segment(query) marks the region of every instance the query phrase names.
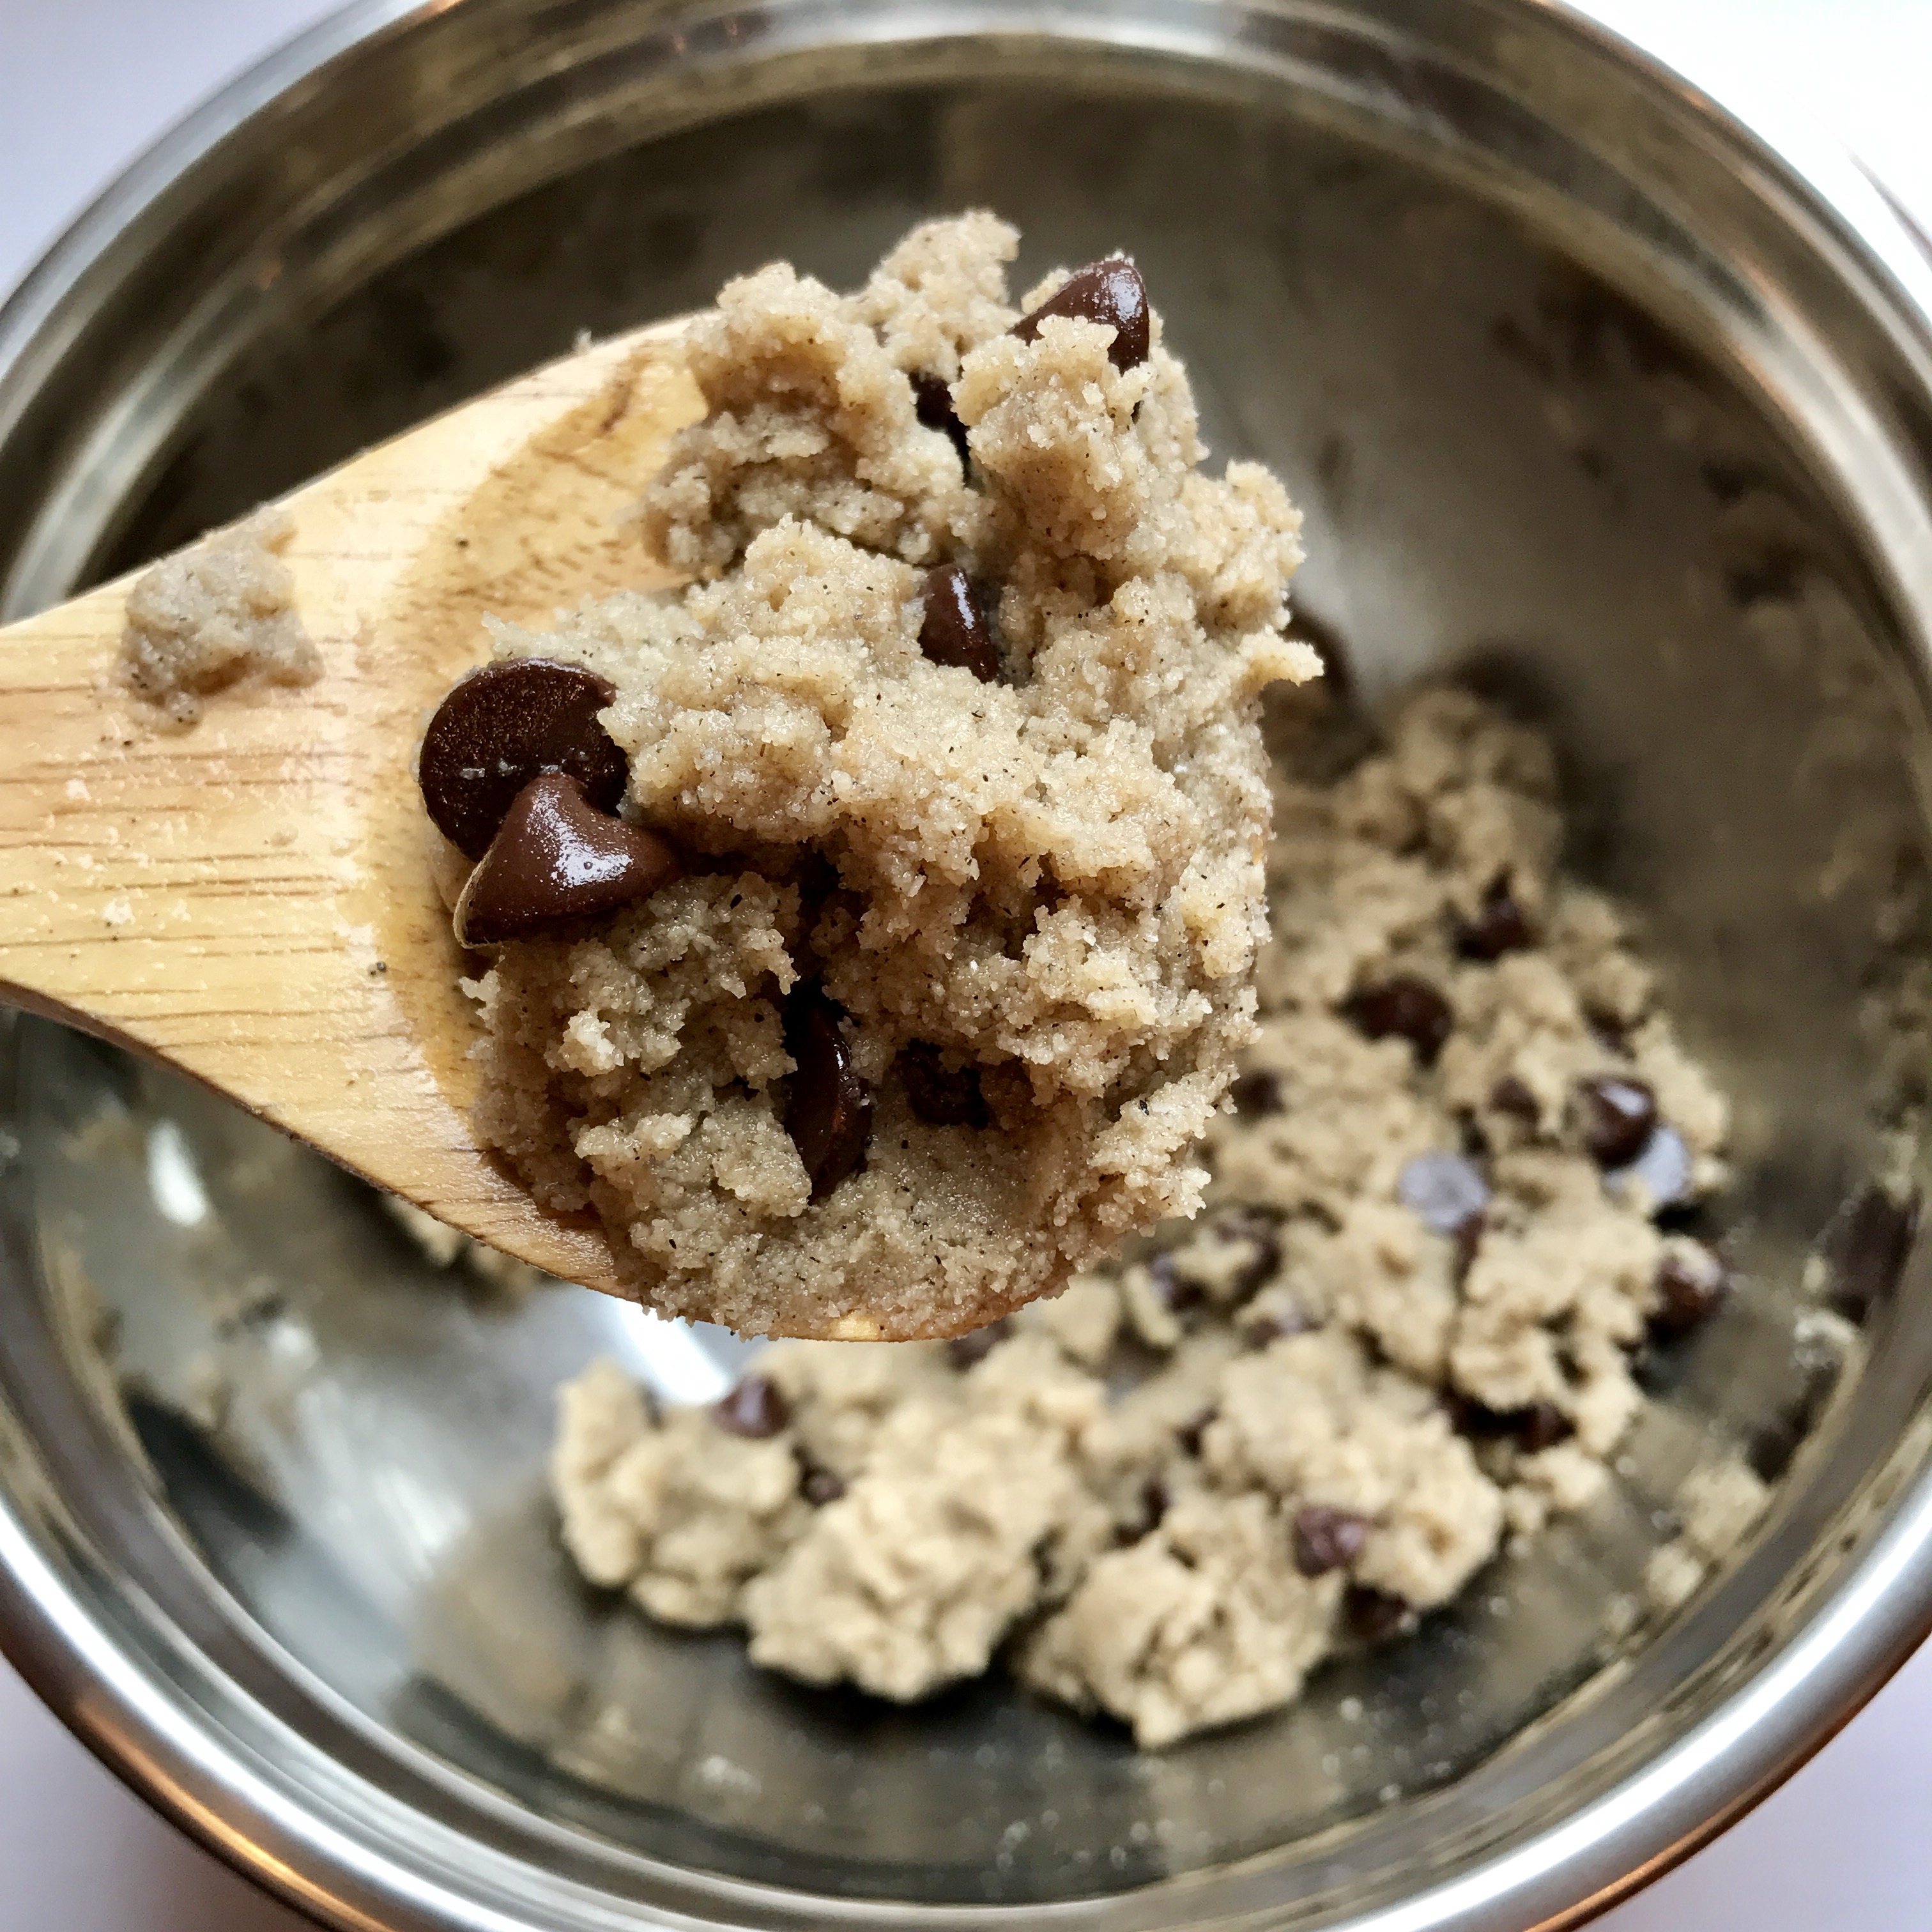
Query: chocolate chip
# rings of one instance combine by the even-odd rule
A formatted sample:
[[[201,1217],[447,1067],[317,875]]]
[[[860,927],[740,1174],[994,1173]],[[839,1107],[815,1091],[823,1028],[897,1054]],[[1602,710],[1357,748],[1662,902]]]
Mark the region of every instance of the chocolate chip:
[[[1460,1154],[1431,1152],[1414,1156],[1403,1166],[1397,1180],[1397,1197],[1435,1232],[1454,1236],[1472,1216],[1479,1217],[1491,1198],[1490,1186],[1473,1164]]]
[[[472,860],[482,859],[518,795],[532,778],[543,773],[565,773],[577,779],[592,809],[613,813],[622,798],[628,771],[626,757],[598,721],[598,713],[615,699],[611,682],[580,665],[535,657],[494,663],[472,672],[447,693],[425,730],[418,759],[418,783],[429,817],[446,836]]]
[[[1650,1088],[1641,1082],[1610,1074],[1579,1081],[1575,1100],[1585,1148],[1600,1167],[1607,1170],[1625,1167],[1642,1152],[1657,1123],[1654,1097]]]
[[[922,651],[928,659],[941,665],[966,668],[982,682],[999,682],[1003,670],[988,620],[965,571],[956,563],[938,567],[927,573],[922,590],[925,608],[918,638]]]
[[[1475,920],[1461,925],[1457,934],[1458,949],[1466,958],[1491,962],[1506,954],[1527,948],[1534,944],[1534,934],[1526,913],[1514,896],[1508,874],[1496,878],[1486,890]]]
[[[1114,336],[1107,353],[1116,370],[1124,374],[1147,360],[1150,348],[1150,324],[1145,284],[1138,269],[1124,257],[1117,255],[1097,260],[1076,271],[1056,292],[1015,324],[1011,333],[1026,341],[1036,339],[1040,323],[1048,316],[1084,320],[1114,328]]]
[[[942,1126],[963,1126],[983,1130],[991,1118],[981,1089],[980,1070],[971,1065],[949,1070],[938,1048],[926,1042],[913,1042],[901,1050],[896,1064],[899,1078],[914,1115],[926,1124]]]
[[[792,988],[785,1010],[784,1045],[796,1066],[788,1080],[784,1121],[811,1178],[812,1199],[823,1198],[862,1164],[872,1121],[873,1106],[869,1088],[853,1068],[850,1051],[838,1024],[844,1013],[815,982],[800,981]]]
[[[952,442],[964,470],[970,467],[970,460],[968,433],[954,409],[949,386],[942,377],[921,372],[911,376],[917,419],[924,428],[943,431]]]
[[[839,1499],[846,1493],[846,1486],[842,1479],[829,1470],[814,1466],[804,1472],[800,1490],[806,1501],[814,1507],[820,1507]]]
[[[728,1432],[746,1438],[771,1438],[782,1431],[789,1420],[789,1406],[776,1384],[762,1375],[754,1373],[744,1376],[712,1409],[713,1422]]]
[[[1620,1195],[1634,1183],[1641,1183],[1649,1199],[1652,1213],[1655,1214],[1679,1204],[1690,1198],[1693,1186],[1694,1166],[1687,1144],[1676,1130],[1666,1124],[1655,1127],[1634,1161],[1605,1175],[1606,1185]]]
[[[1002,1317],[982,1327],[951,1339],[947,1344],[948,1354],[953,1366],[962,1370],[968,1370],[986,1358],[1012,1333],[1011,1318]]]
[[[1156,1299],[1170,1314],[1182,1315],[1199,1307],[1206,1298],[1201,1285],[1180,1275],[1171,1255],[1163,1253],[1155,1256],[1147,1264],[1150,1285]]]
[[[1533,1127],[1540,1122],[1540,1107],[1535,1095],[1524,1082],[1512,1073],[1500,1078],[1490,1090],[1490,1103],[1493,1108],[1517,1119]]]
[[[1138,1497],[1140,1509],[1140,1526],[1130,1540],[1136,1540],[1158,1526],[1172,1504],[1172,1497],[1168,1484],[1159,1473],[1149,1475],[1142,1484]]]
[[[1233,1082],[1229,1094],[1238,1114],[1245,1118],[1253,1118],[1282,1111],[1282,1084],[1279,1076],[1271,1072],[1258,1070],[1242,1073]]]
[[[1652,1330],[1665,1336],[1682,1336],[1703,1322],[1722,1304],[1731,1286],[1729,1271],[1717,1253],[1699,1244],[1679,1244],[1667,1251],[1655,1274],[1658,1305],[1649,1321]]]
[[[1822,1251],[1831,1276],[1828,1298],[1832,1306],[1851,1321],[1862,1322],[1876,1306],[1889,1299],[1899,1282],[1916,1237],[1921,1203],[1916,1190],[1901,1201],[1874,1183],[1841,1208],[1823,1238]]]
[[[1294,1522],[1292,1540],[1296,1567],[1303,1576],[1313,1580],[1352,1562],[1364,1549],[1372,1525],[1367,1518],[1353,1513],[1312,1504],[1299,1510]]]
[[[1183,1424],[1176,1431],[1176,1442],[1186,1454],[1198,1456],[1205,1432],[1218,1416],[1218,1408],[1210,1406],[1200,1411]]]
[[[455,936],[465,946],[486,946],[531,936],[577,920],[602,915],[647,896],[679,876],[682,868],[675,850],[658,835],[593,809],[574,777],[546,773],[532,779],[517,796],[491,844],[466,884],[453,914]]]
[[[1527,1451],[1537,1452],[1554,1446],[1574,1434],[1574,1425],[1552,1404],[1543,1401],[1510,1412],[1496,1412],[1470,1397],[1453,1392],[1444,1399],[1454,1427],[1462,1435],[1476,1440],[1513,1439]]]
[[[1411,1619],[1411,1607],[1401,1598],[1360,1584],[1350,1586],[1344,1600],[1344,1613],[1353,1634],[1367,1642],[1378,1642],[1397,1634]]]
[[[1454,1027],[1453,1013],[1448,1001],[1435,986],[1412,975],[1400,975],[1353,994],[1344,1004],[1342,1010],[1352,1023],[1370,1040],[1398,1036],[1410,1042],[1423,1065],[1432,1064]]]

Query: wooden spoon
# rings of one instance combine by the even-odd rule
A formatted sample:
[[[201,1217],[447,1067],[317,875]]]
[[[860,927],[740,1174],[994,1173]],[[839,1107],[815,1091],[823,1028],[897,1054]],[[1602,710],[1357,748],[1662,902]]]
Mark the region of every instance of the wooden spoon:
[[[286,498],[297,611],[324,662],[322,680],[305,688],[239,688],[212,697],[192,729],[171,729],[116,678],[129,578],[0,632],[0,997],[182,1070],[354,1171],[476,1238],[567,1279],[620,1293],[603,1234],[545,1214],[471,1138],[474,1022],[456,986],[463,961],[430,880],[432,836],[412,774],[412,754],[428,715],[460,674],[487,656],[484,613],[548,628],[556,611],[620,589],[668,583],[625,520],[674,434],[704,412],[669,322],[587,348],[373,449]]]

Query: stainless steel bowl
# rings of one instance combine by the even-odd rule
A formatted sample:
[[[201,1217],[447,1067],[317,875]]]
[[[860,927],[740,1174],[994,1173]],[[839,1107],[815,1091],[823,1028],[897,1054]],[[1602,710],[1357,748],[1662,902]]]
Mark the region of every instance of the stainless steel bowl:
[[[1340,633],[1366,692],[1453,664],[1545,722],[1567,759],[1578,865],[1642,906],[1689,1030],[1738,1096],[1738,1181],[1720,1209],[1748,1282],[1718,1324],[1654,1367],[1657,1396],[1604,1508],[1478,1584],[1386,1660],[1328,1669],[1298,1710],[1153,1758],[992,1684],[906,1712],[758,1678],[731,1640],[668,1635],[577,1586],[557,1552],[539,1489],[550,1384],[600,1347],[625,1352],[663,1387],[701,1395],[728,1372],[729,1346],[570,1290],[499,1301],[421,1264],[353,1183],[212,1101],[74,1036],[22,1022],[0,1036],[0,1640],[46,1697],[111,1765],[205,1841],[332,1924],[418,1928],[994,1923],[1508,1929],[1572,1922],[1682,1856],[1785,1775],[1884,1679],[1932,1618],[1932,1290],[1917,1256],[1833,1375],[1807,1342],[1820,1232],[1867,1175],[1906,1160],[1923,1085],[1925,678],[1932,607],[1932,280],[1875,194],[1840,161],[1750,134],[1687,86],[1555,7],[1518,0],[628,0],[356,7],[240,82],[154,152],[82,220],[0,318],[0,551],[11,615],[173,543],[371,440],[595,332],[696,304],[728,273],[778,254],[847,282],[916,215],[986,202],[1024,225],[1028,268],[1132,247],[1197,376],[1213,442],[1275,463],[1311,512],[1306,605]],[[1619,1641],[1610,1610],[1634,1588],[1677,1475],[1712,1440],[1737,1442],[1782,1478],[1774,1514],[1730,1570],[1664,1625]]]

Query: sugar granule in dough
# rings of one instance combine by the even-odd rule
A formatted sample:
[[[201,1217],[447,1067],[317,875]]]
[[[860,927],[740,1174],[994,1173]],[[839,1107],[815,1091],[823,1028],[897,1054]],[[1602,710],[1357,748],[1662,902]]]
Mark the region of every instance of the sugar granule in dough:
[[[696,580],[677,595],[620,594],[541,634],[497,627],[496,652],[568,660],[616,686],[602,723],[630,760],[626,812],[688,855],[688,874],[592,931],[508,944],[470,986],[484,1024],[477,1127],[548,1208],[600,1216],[625,1280],[650,1306],[768,1335],[922,1336],[964,1332],[1064,1282],[1126,1236],[1197,1208],[1205,1174],[1194,1153],[1252,1034],[1269,795],[1257,712],[1264,686],[1316,674],[1315,653],[1282,633],[1300,519],[1271,475],[1251,463],[1207,476],[1186,374],[1154,331],[1146,361],[1116,368],[1107,325],[1056,317],[1022,340],[1005,284],[1014,231],[982,214],[916,230],[849,298],[778,264],[728,285],[683,342],[709,413],[680,436],[641,506],[647,540]],[[858,1169],[818,1190],[786,1127],[788,998],[820,987],[876,1112]],[[920,638],[939,565],[960,566],[992,606],[998,678],[927,656]],[[970,451],[922,422],[913,377],[940,385]],[[935,1078],[963,1096],[943,1118],[922,1097]]]
[[[1208,1211],[960,1345],[778,1343],[755,1359],[787,1405],[756,1470],[784,1480],[715,1500],[714,1621],[744,1625],[754,1659],[794,1675],[910,1700],[1003,1659],[1038,1692],[1126,1724],[1146,1748],[1290,1703],[1325,1656],[1354,1641],[1364,1604],[1385,1624],[1452,1601],[1504,1542],[1521,1547],[1604,1494],[1617,1445],[1644,1400],[1630,1366],[1659,1303],[1658,1270],[1687,1250],[1582,1151],[1570,1099],[1578,1082],[1610,1074],[1654,1081],[1662,1119],[1687,1144],[1695,1191],[1721,1173],[1725,1100],[1676,1037],[1618,909],[1561,875],[1551,763],[1540,740],[1460,692],[1425,690],[1397,707],[1380,746],[1335,780],[1310,782],[1285,764],[1270,872],[1276,919],[1260,1030],[1231,1112],[1215,1120]],[[712,1443],[722,1469],[748,1457],[704,1412],[658,1412],[608,1363],[566,1389],[554,1489],[585,1574],[644,1597],[664,1587],[662,1544],[688,1517],[680,1490],[614,1473]],[[1682,1496],[1682,1532],[1653,1554],[1646,1589],[1659,1608],[1679,1600],[1736,1546],[1762,1509],[1765,1488],[1734,1454],[1694,1471]],[[1403,1198],[1410,1162],[1449,1155],[1484,1199],[1476,1224],[1443,1232]],[[1496,958],[1472,957],[1471,932],[1500,876],[1534,921]],[[1402,975],[1437,990],[1443,1009],[1364,998]],[[1390,1012],[1415,1029],[1370,1036]]]
[[[279,554],[293,533],[287,512],[270,506],[154,566],[136,578],[129,591],[119,666],[123,682],[182,726],[197,722],[207,696],[244,682],[306,686],[321,676],[322,661],[294,608],[294,580]]]

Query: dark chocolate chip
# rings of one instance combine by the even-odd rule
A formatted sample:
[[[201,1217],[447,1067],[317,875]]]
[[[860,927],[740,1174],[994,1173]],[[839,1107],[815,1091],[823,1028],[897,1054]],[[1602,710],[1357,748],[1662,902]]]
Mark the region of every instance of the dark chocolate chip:
[[[845,1493],[845,1484],[836,1474],[824,1468],[812,1467],[804,1472],[800,1490],[806,1501],[816,1508],[839,1500]]]
[[[928,571],[923,584],[924,610],[919,637],[921,650],[929,660],[942,665],[966,668],[982,682],[999,682],[1002,668],[989,622],[965,571],[955,563]]]
[[[1515,1075],[1510,1073],[1499,1078],[1491,1090],[1490,1101],[1490,1106],[1533,1127],[1540,1121],[1540,1108],[1536,1096],[1527,1084]]]
[[[1436,987],[1414,975],[1400,975],[1354,993],[1344,1003],[1343,1011],[1353,1024],[1370,1040],[1397,1036],[1410,1042],[1423,1065],[1432,1064],[1453,1028],[1453,1015],[1448,1001]]]
[[[1205,1432],[1218,1416],[1218,1409],[1211,1406],[1202,1409],[1184,1422],[1176,1431],[1176,1442],[1184,1451],[1191,1456],[1198,1456]]]
[[[1553,1405],[1543,1401],[1510,1412],[1497,1412],[1466,1396],[1453,1393],[1444,1399],[1454,1426],[1460,1434],[1477,1440],[1512,1439],[1532,1453],[1552,1447],[1574,1434],[1574,1425]]]
[[[1534,934],[1526,912],[1514,898],[1508,877],[1499,877],[1486,890],[1475,920],[1461,925],[1457,934],[1458,948],[1464,957],[1490,962],[1508,953],[1527,948],[1534,943]]]
[[[873,1105],[868,1086],[853,1067],[850,1051],[839,1025],[844,1013],[816,982],[800,981],[787,999],[784,1034],[785,1049],[796,1064],[788,1082],[784,1122],[810,1178],[813,1200],[823,1198],[862,1164],[872,1121]]]
[[[483,856],[523,788],[540,773],[565,773],[577,779],[592,809],[613,813],[622,798],[628,772],[626,757],[598,721],[598,713],[614,700],[615,688],[609,681],[580,665],[535,658],[494,662],[470,674],[448,692],[426,729],[418,758],[418,783],[429,817],[446,836],[472,861]]]
[[[1700,1244],[1678,1244],[1666,1252],[1654,1276],[1658,1304],[1649,1323],[1653,1330],[1664,1336],[1680,1336],[1701,1324],[1722,1304],[1731,1287],[1730,1273],[1717,1253]]]
[[[1654,1130],[1634,1161],[1605,1175],[1606,1184],[1619,1194],[1634,1183],[1641,1183],[1648,1196],[1653,1214],[1679,1204],[1690,1198],[1693,1190],[1694,1164],[1688,1146],[1675,1128],[1660,1124]]]
[[[1401,1169],[1397,1184],[1398,1198],[1435,1232],[1454,1237],[1472,1217],[1479,1217],[1491,1198],[1490,1186],[1472,1163],[1460,1154],[1430,1152],[1412,1157]]]
[[[949,385],[938,376],[922,373],[911,376],[917,419],[923,427],[946,433],[955,446],[964,470],[970,467],[970,450],[967,430],[954,410]]]
[[[790,1414],[789,1406],[779,1388],[766,1376],[754,1373],[746,1375],[712,1409],[713,1421],[729,1433],[748,1438],[765,1438],[777,1435],[787,1426]]]
[[[982,1327],[951,1339],[947,1344],[948,1354],[954,1367],[964,1371],[984,1359],[1012,1333],[1011,1318],[1002,1317]]]
[[[1353,1562],[1366,1546],[1372,1524],[1361,1515],[1322,1505],[1310,1504],[1299,1510],[1294,1520],[1292,1537],[1294,1561],[1300,1574],[1312,1580]]]
[[[1642,1153],[1657,1124],[1655,1100],[1651,1088],[1643,1082],[1614,1074],[1588,1078],[1576,1083],[1576,1099],[1580,1126],[1586,1148],[1601,1168],[1609,1170],[1625,1167]]]
[[[971,1065],[949,1070],[938,1048],[926,1042],[913,1042],[901,1050],[897,1062],[898,1073],[914,1114],[924,1124],[940,1126],[968,1126],[982,1130],[989,1124],[990,1117],[982,1091],[979,1069]]]
[[[1166,1311],[1178,1316],[1199,1307],[1205,1298],[1204,1289],[1196,1282],[1180,1276],[1170,1254],[1163,1253],[1155,1256],[1148,1264],[1148,1271],[1155,1297]]]
[[[1245,1118],[1256,1118],[1282,1111],[1282,1084],[1279,1076],[1271,1072],[1258,1070],[1242,1073],[1233,1082],[1229,1094],[1238,1114]]]
[[[1916,1190],[1900,1201],[1874,1183],[1841,1208],[1823,1238],[1822,1251],[1831,1276],[1828,1296],[1831,1306],[1852,1322],[1862,1322],[1876,1306],[1889,1299],[1898,1286],[1916,1239],[1921,1203]]]
[[[1379,1642],[1397,1634],[1411,1619],[1411,1607],[1401,1598],[1362,1585],[1352,1585],[1347,1591],[1344,1606],[1346,1618],[1353,1634],[1367,1642]]]
[[[1150,324],[1145,284],[1138,269],[1127,259],[1118,255],[1100,260],[1076,270],[1054,295],[1014,325],[1012,333],[1024,341],[1036,340],[1041,322],[1049,316],[1084,320],[1114,329],[1108,356],[1117,370],[1125,373],[1146,361],[1150,350]]]
[[[488,946],[545,932],[576,920],[603,915],[649,896],[680,875],[683,868],[674,848],[654,833],[593,809],[574,777],[546,773],[532,779],[517,796],[489,848],[473,870],[459,898],[453,919],[457,938],[465,946]]]

